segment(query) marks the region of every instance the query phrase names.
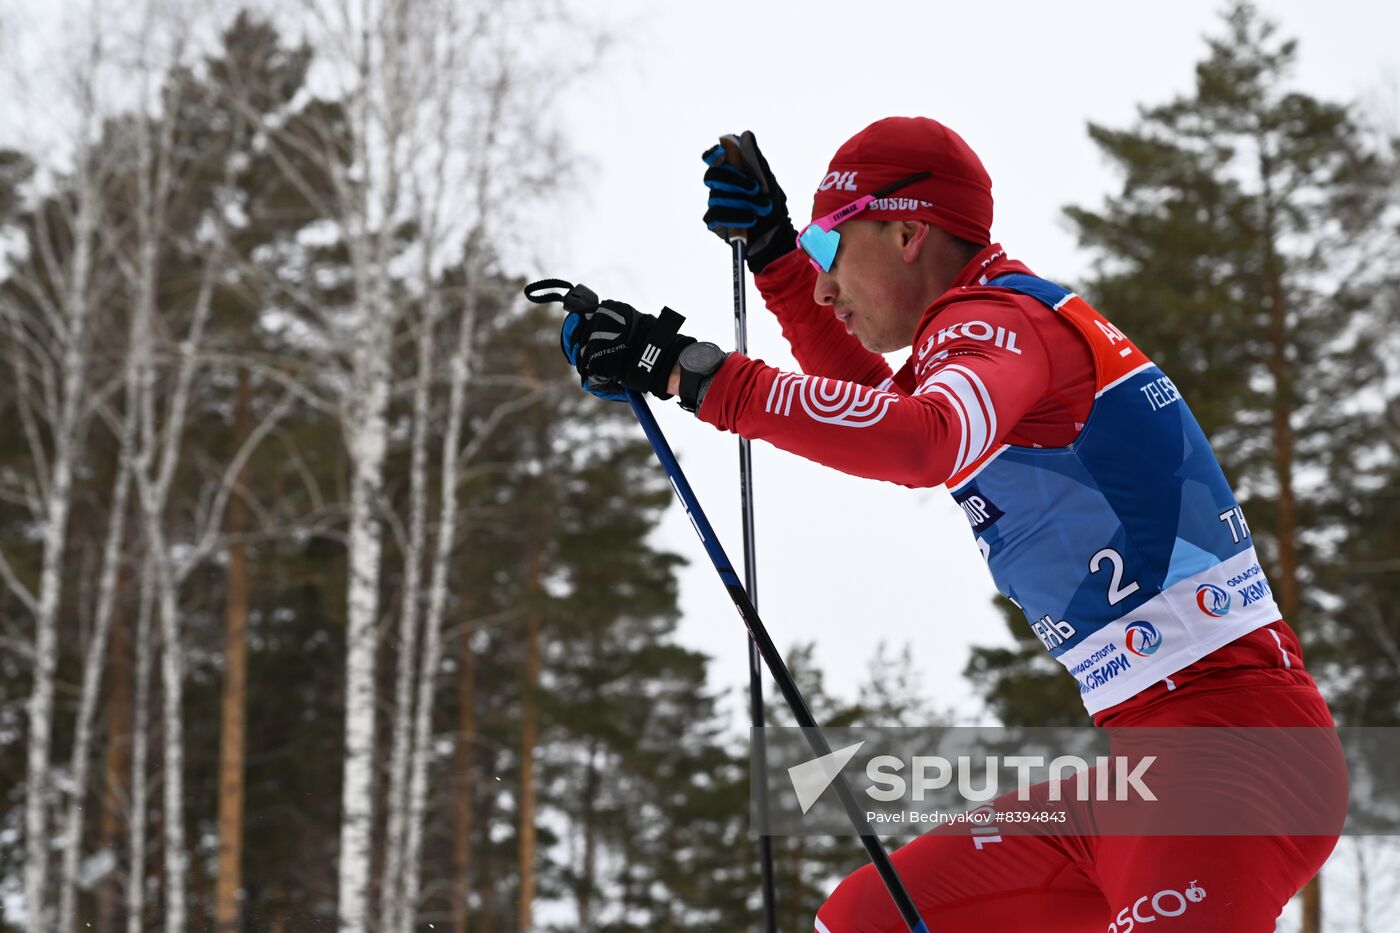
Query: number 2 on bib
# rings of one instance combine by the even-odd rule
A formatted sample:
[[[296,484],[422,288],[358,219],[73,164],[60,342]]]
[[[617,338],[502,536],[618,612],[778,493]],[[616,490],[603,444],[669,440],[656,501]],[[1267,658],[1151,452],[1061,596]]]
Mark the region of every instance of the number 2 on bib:
[[[1122,586],[1123,580],[1124,561],[1121,554],[1112,548],[1104,548],[1095,553],[1089,560],[1088,568],[1091,574],[1097,574],[1105,562],[1112,564],[1112,573],[1107,596],[1108,604],[1112,607],[1139,590],[1138,582],[1130,581],[1126,586]]]

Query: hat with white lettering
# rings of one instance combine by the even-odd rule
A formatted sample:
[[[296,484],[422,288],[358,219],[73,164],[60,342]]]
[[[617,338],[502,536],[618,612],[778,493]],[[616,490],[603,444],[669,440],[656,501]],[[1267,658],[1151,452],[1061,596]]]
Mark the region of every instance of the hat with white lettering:
[[[851,220],[924,220],[956,237],[984,246],[991,242],[990,231],[993,215],[991,180],[978,156],[959,135],[933,119],[921,117],[890,117],[871,124],[844,143],[834,155],[814,197],[813,220],[826,215],[865,194],[869,194],[923,170],[932,174],[878,200]]]

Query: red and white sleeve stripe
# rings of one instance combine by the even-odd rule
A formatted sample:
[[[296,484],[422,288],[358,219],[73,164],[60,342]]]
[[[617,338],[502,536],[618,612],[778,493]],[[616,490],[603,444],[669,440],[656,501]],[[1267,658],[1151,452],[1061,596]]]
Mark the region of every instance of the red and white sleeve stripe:
[[[913,395],[884,380],[869,384],[784,372],[737,353],[731,354],[714,379],[698,415],[702,420],[751,439],[767,440],[775,446],[851,474],[917,487],[938,486],[989,453],[1049,391],[1050,369],[1047,351],[1025,309],[1011,299],[960,300],[927,319],[915,345]]]
[[[921,382],[915,392],[915,396],[935,393],[949,400],[960,427],[958,449],[951,474],[958,473],[987,452],[998,437],[997,411],[991,395],[981,377],[971,368],[958,364],[949,364],[934,372]]]

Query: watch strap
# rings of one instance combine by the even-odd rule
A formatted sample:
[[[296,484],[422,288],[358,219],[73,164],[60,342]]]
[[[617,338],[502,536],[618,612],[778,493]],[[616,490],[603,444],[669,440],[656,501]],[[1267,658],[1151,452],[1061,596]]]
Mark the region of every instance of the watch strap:
[[[681,363],[678,394],[680,407],[693,413],[698,411],[713,378],[729,354],[721,354],[716,363],[704,370],[694,370]]]

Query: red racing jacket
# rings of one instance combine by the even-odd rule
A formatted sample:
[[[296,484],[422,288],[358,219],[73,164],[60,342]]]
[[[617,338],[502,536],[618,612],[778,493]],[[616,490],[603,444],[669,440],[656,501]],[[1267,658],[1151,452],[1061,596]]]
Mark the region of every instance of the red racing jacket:
[[[721,429],[780,448],[850,474],[915,487],[935,487],[966,475],[1002,446],[1059,448],[1073,444],[1095,406],[1096,362],[1085,338],[1073,325],[1036,299],[1011,289],[986,287],[987,281],[1009,273],[1033,274],[995,243],[979,253],[921,316],[908,362],[894,373],[882,355],[866,350],[813,295],[815,272],[798,250],[769,265],[755,280],[803,371],[793,374],[733,352],[714,377],[697,417]],[[1202,675],[1243,668],[1283,683],[1309,681],[1295,633],[1281,620],[1243,635],[1093,717],[1100,726],[1126,720],[1178,691],[1210,689]]]

